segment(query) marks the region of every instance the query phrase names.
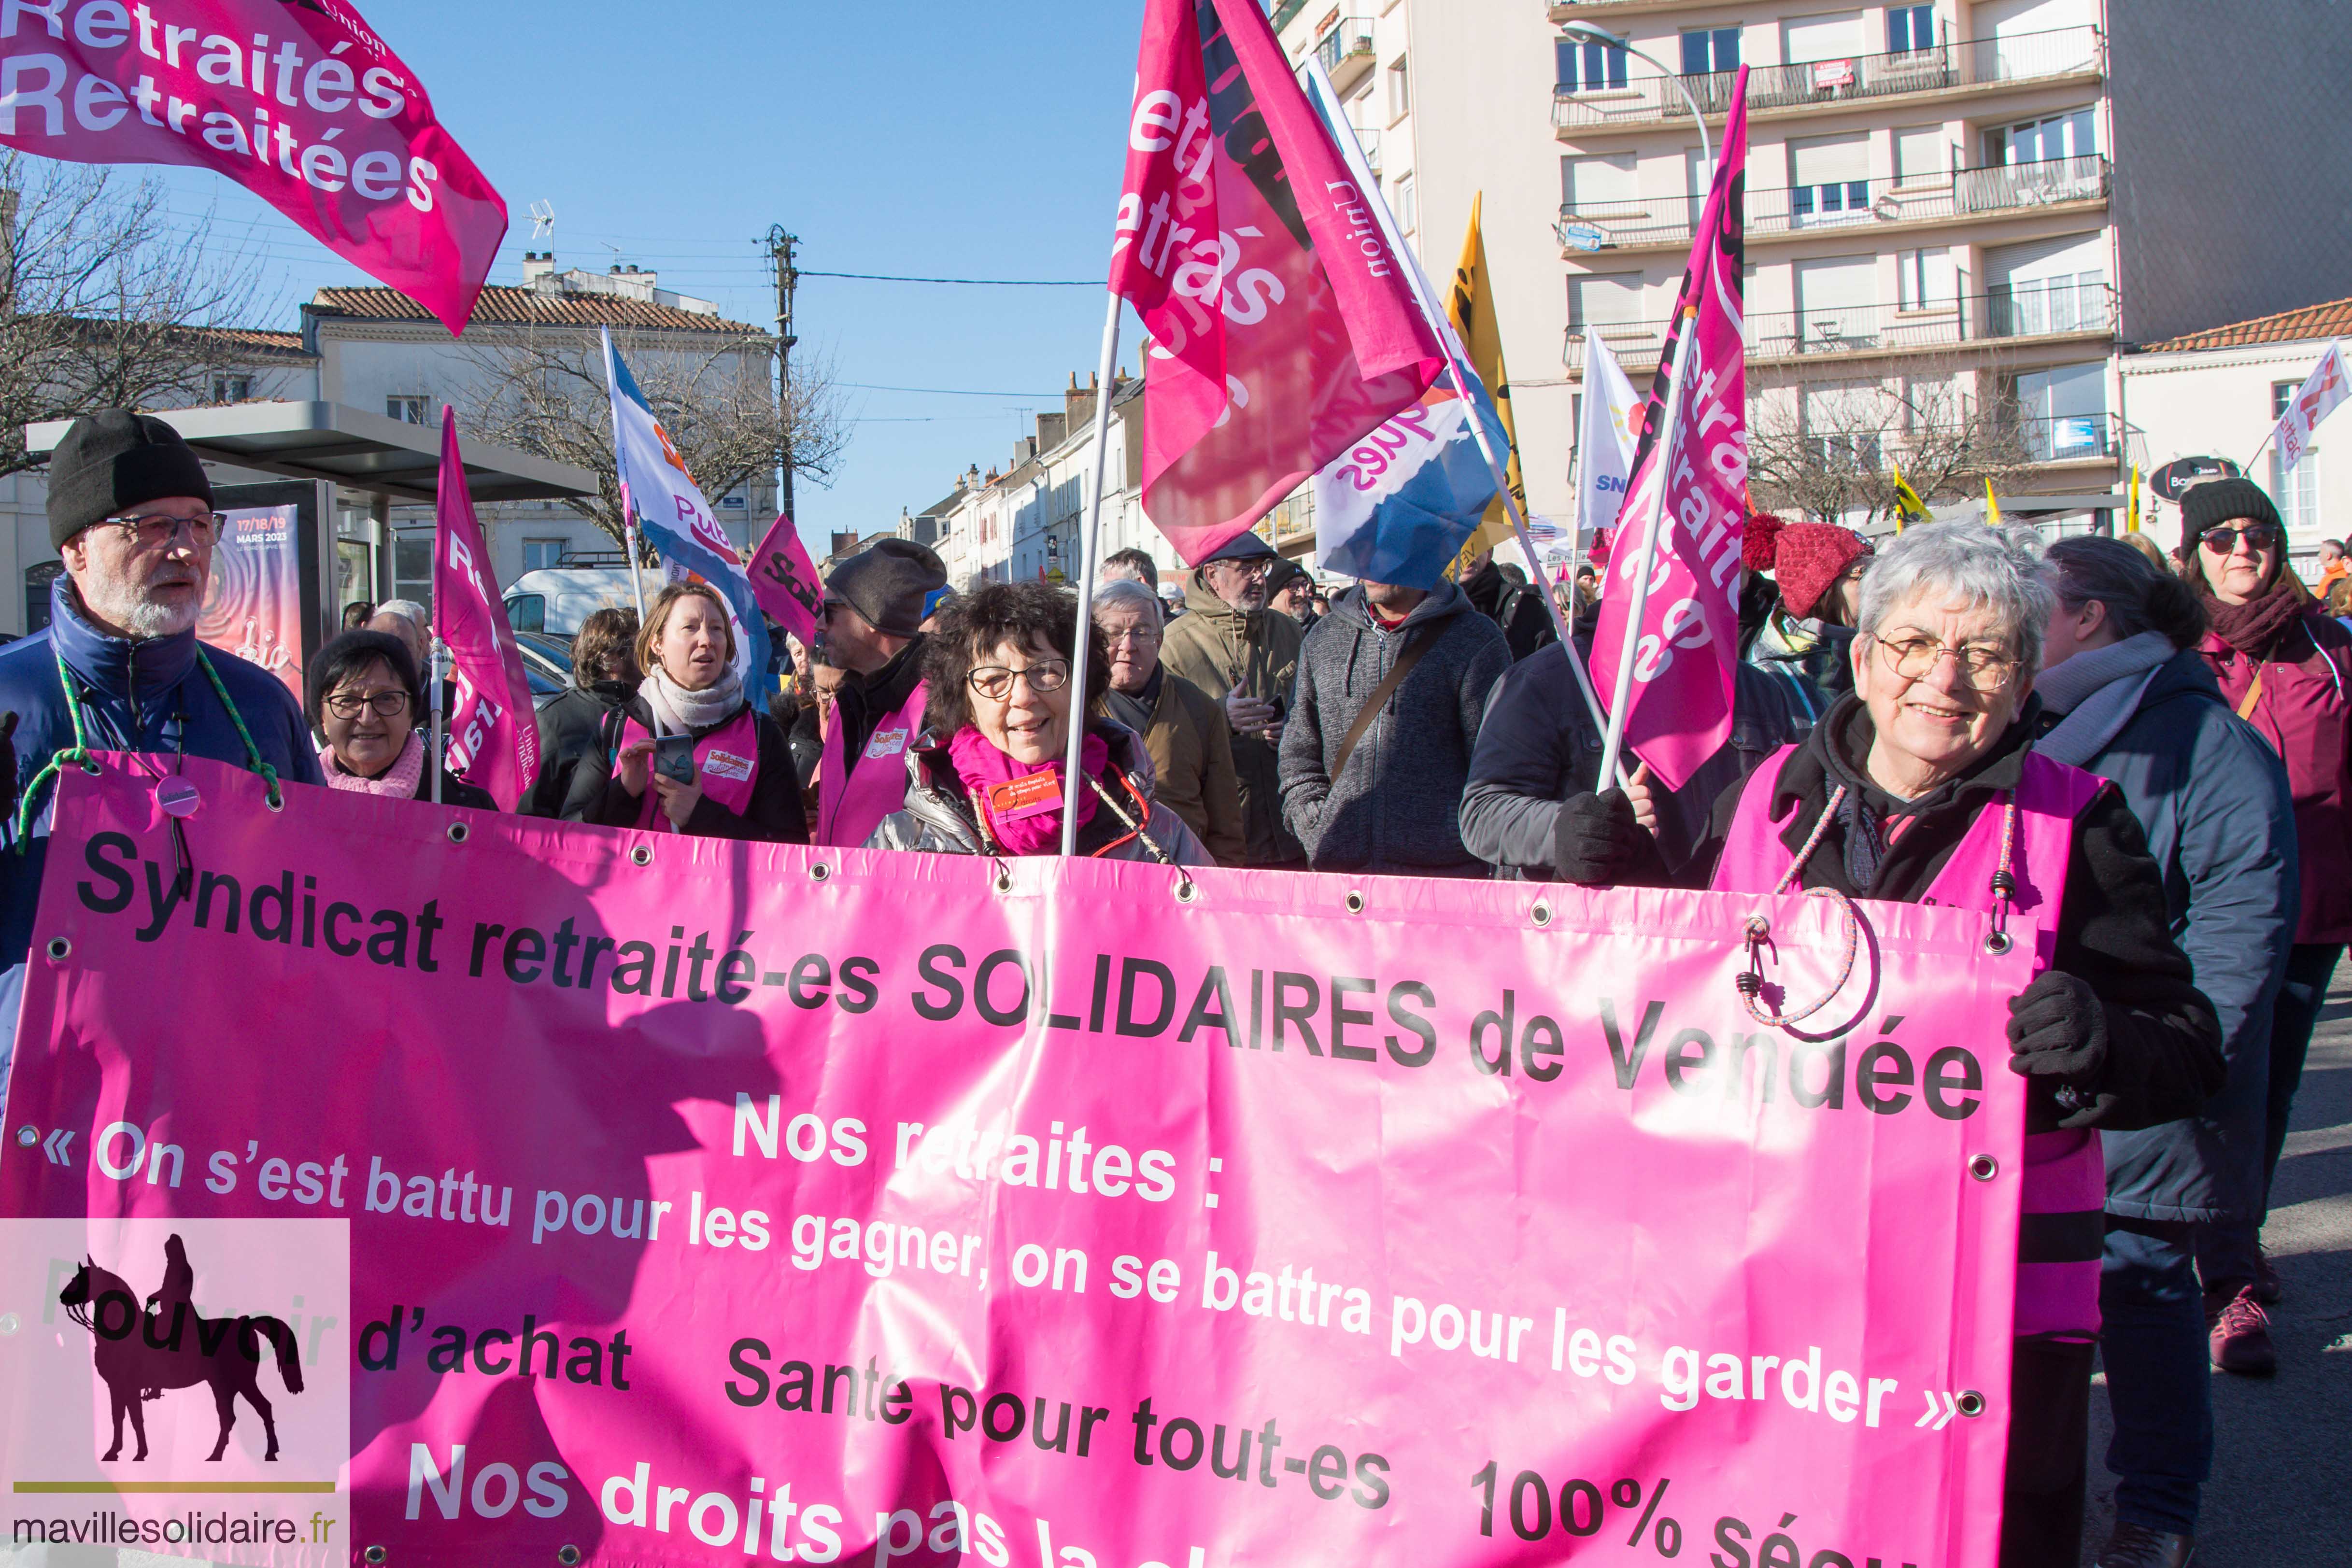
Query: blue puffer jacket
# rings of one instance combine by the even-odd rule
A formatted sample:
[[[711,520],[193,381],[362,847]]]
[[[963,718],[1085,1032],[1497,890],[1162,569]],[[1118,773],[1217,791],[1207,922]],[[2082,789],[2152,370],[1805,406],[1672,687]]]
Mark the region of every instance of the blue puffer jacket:
[[[92,750],[124,750],[200,757],[247,767],[248,755],[232,718],[197,663],[194,632],[136,643],[101,633],[82,618],[67,576],[53,584],[49,628],[0,649],[0,712],[15,712],[18,789],[25,789],[51,757],[74,746],[74,729],[58,669],[60,655],[81,694],[84,731]],[[22,855],[17,854],[13,817],[0,834],[0,1085],[12,1055],[17,1013],[49,829],[53,786],[44,783]],[[322,783],[307,724],[290,692],[276,676],[218,648],[205,650],[261,755],[287,782]]]
[[[2116,783],[2142,825],[2164,880],[2171,933],[2193,963],[2195,983],[2216,1008],[2228,1069],[2226,1086],[2196,1116],[2136,1132],[2104,1134],[2111,1214],[2159,1220],[2210,1221],[2259,1212],[2270,1020],[2300,905],[2294,807],[2284,766],[2259,734],[2231,713],[2204,661],[2190,649],[2156,668],[2133,716],[2108,744],[2084,766]]]

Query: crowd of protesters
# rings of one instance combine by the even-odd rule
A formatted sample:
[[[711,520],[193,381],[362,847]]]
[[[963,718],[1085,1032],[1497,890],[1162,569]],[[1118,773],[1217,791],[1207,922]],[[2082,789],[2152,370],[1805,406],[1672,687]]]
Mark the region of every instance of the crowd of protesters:
[[[1109,556],[1083,628],[1073,594],[1045,583],[994,583],[957,594],[929,548],[886,538],[834,569],[816,633],[772,701],[745,686],[724,601],[696,582],[665,588],[646,611],[599,610],[577,630],[571,685],[540,711],[543,761],[521,810],[585,822],[713,837],[1003,857],[1056,852],[1067,810],[1082,856],[1172,864],[1766,891],[1791,884],[1836,895],[2035,914],[2040,972],[2010,1006],[2011,1067],[2028,1081],[2029,1126],[2002,1563],[2077,1562],[2095,1353],[2106,1370],[2117,1521],[2100,1568],[2179,1568],[2189,1560],[2213,1444],[2208,1372],[2273,1373],[2265,1312],[2284,1289],[2260,1239],[2302,1064],[2352,921],[2352,566],[2332,540],[2313,592],[2288,566],[2285,528],[2260,486],[2231,476],[2188,491],[2177,552],[2137,534],[2041,541],[2024,528],[1923,523],[1876,543],[1833,524],[1748,520],[1731,736],[1716,758],[1671,792],[1643,770],[1601,779],[1601,735],[1579,674],[1599,610],[1591,568],[1549,590],[1484,555],[1433,588],[1362,581],[1338,592],[1245,532],[1165,586],[1144,551]],[[47,515],[62,560],[47,631],[0,650],[0,741],[13,735],[11,836],[22,850],[0,892],[0,1004],[12,1034],[47,829],[48,776],[98,750],[132,753],[159,778],[192,756],[251,768],[267,781],[489,810],[490,798],[440,768],[427,738],[428,612],[406,601],[348,607],[298,704],[275,677],[194,637],[219,525],[202,464],[167,424],[120,411],[79,421],[52,461]],[[1081,789],[1061,776],[1076,726]]]

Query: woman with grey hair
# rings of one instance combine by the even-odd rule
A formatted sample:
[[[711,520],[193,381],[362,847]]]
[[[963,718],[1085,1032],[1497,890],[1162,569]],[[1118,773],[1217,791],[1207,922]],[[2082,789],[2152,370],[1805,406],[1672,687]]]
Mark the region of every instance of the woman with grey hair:
[[[2186,1563],[2212,1454],[2208,1336],[2197,1260],[2200,1227],[2252,1224],[2262,1207],[2265,1093],[2273,1004],[2285,970],[2299,907],[2294,803],[2284,765],[2255,729],[2233,715],[2199,651],[2208,616],[2190,586],[2118,539],[2077,536],[2051,546],[2044,561],[2056,602],[2045,640],[2040,753],[2112,780],[2144,827],[2165,887],[2166,917],[2217,1014],[2228,1071],[2226,1086],[2196,1116],[2102,1138],[2107,1177],[2101,1348],[2116,1433],[2105,1460],[2116,1479],[2116,1522],[2101,1565]],[[2242,1311],[2261,1328],[2261,1308],[2248,1301]],[[2231,1344],[2242,1352],[2254,1336],[2242,1333]]]
[[[2040,706],[2032,694],[2054,601],[2026,532],[1957,522],[1912,528],[1877,555],[1864,579],[1851,662],[1855,685],[1805,738],[1724,793],[1685,876],[1720,891],[1768,893],[1786,883],[1859,898],[1956,905],[1990,914],[1997,932],[2018,911],[2035,915],[2037,976],[2010,1005],[2009,1068],[2029,1080],[2023,1206],[2036,1219],[2021,1232],[2000,1563],[2006,1568],[2077,1563],[2086,1476],[2088,1393],[2099,1318],[2101,1129],[2146,1127],[2195,1113],[2223,1081],[2216,1021],[2166,923],[2164,887],[2137,821],[2113,786],[2031,749]],[[1664,868],[1640,821],[1651,806],[1648,785],[1575,798],[1562,809],[1560,877],[1587,884],[1667,883]]]
[[[1093,599],[1093,619],[1103,638],[1108,660],[1109,685],[1096,711],[1140,736],[1157,777],[1156,798],[1192,828],[1220,865],[1243,865],[1246,844],[1229,727],[1217,703],[1195,685],[1166,668],[1160,656],[1165,624],[1158,600],[1142,581],[1111,579],[1098,583]]]

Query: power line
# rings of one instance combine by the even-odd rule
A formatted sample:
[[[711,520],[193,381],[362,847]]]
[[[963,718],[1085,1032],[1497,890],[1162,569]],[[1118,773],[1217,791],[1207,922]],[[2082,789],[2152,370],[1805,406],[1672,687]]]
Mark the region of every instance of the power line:
[[[881,385],[870,383],[835,382],[837,386],[853,389],[882,392],[946,395],[1024,398],[1044,401],[1062,396],[1061,392],[1004,392]]]
[[[858,280],[940,285],[1012,287],[1074,287],[1096,288],[1107,287],[1104,279],[1077,280],[999,279],[830,272],[802,269],[800,276]]]

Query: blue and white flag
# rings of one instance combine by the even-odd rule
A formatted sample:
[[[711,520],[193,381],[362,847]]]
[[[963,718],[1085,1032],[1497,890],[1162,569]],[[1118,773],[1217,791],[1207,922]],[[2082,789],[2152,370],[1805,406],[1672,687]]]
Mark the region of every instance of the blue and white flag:
[[[1508,453],[1509,436],[1446,315],[1429,296],[1416,267],[1413,293],[1430,324],[1445,344],[1450,363],[1416,404],[1395,414],[1318,473],[1311,483],[1315,507],[1317,565],[1326,570],[1381,582],[1433,589],[1438,586],[1499,491],[1495,471],[1480,450],[1471,423],[1474,406],[1496,454]],[[1309,62],[1309,98],[1327,122],[1362,197],[1361,207],[1380,229],[1392,256],[1410,254],[1346,115],[1318,62]],[[1466,396],[1456,377],[1469,382]]]
[[[672,582],[698,577],[714,588],[728,605],[736,644],[735,670],[756,704],[765,679],[771,652],[768,632],[741,557],[719,525],[674,444],[614,349],[608,329],[601,334],[614,425],[614,454],[624,504],[657,552]]]
[[[1587,333],[1581,420],[1578,452],[1579,543],[1590,543],[1596,530],[1613,527],[1624,503],[1638,436],[1637,422],[1643,417],[1643,402],[1595,329]]]

